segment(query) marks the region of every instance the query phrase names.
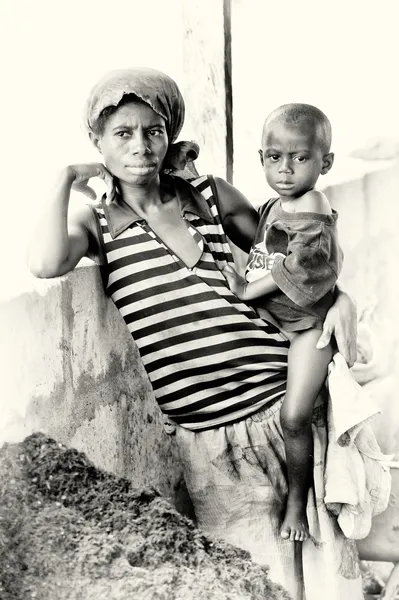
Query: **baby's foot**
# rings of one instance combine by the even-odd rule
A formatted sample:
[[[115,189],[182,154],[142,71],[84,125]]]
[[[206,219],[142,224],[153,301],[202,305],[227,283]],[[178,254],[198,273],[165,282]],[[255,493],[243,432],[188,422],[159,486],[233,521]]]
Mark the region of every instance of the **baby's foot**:
[[[280,534],[282,538],[286,540],[302,542],[308,539],[309,535],[309,529],[306,514],[305,506],[299,502],[288,502],[285,516],[281,527]]]

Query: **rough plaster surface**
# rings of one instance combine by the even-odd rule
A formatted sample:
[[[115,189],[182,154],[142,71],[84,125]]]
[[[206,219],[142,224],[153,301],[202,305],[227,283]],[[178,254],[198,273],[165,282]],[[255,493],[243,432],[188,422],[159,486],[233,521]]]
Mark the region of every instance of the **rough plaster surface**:
[[[372,343],[374,380],[368,384],[368,390],[383,411],[375,422],[375,431],[384,452],[397,454],[395,459],[399,460],[399,413],[397,399],[397,391],[399,387],[399,321],[397,317],[397,307],[399,306],[398,253],[397,235],[399,219],[399,204],[397,200],[399,185],[399,162],[389,168],[367,174],[361,179],[325,189],[332,204],[339,212],[339,227],[341,244],[345,253],[344,268],[340,279],[356,298],[360,314],[365,313],[364,321],[369,330]]]
[[[32,280],[32,290],[3,305],[0,318],[7,344],[2,361],[5,375],[1,382],[1,397],[6,399],[2,407],[0,430],[0,441],[19,442],[32,431],[42,431],[87,453],[96,465],[106,468],[122,476],[134,479],[140,485],[155,484],[165,495],[173,496],[175,488],[180,486],[181,474],[179,464],[171,446],[171,439],[163,432],[162,419],[135,345],[112,302],[104,296],[98,269],[93,266],[79,268],[69,275],[50,281]]]
[[[371,344],[370,371],[371,380],[365,383],[365,389],[378,404],[381,412],[373,422],[373,428],[383,452],[395,455],[395,460],[399,462],[399,410],[398,406],[399,372],[399,321],[397,314],[399,304],[398,253],[397,233],[399,220],[399,204],[397,200],[399,185],[399,162],[388,168],[367,174],[361,179],[327,189],[326,193],[339,213],[340,240],[345,252],[345,261],[341,280],[357,299],[359,313],[364,314],[365,332],[369,334]],[[399,561],[399,468],[392,468],[392,488],[388,509],[373,520],[372,530],[368,537],[358,543],[360,557],[369,560]]]

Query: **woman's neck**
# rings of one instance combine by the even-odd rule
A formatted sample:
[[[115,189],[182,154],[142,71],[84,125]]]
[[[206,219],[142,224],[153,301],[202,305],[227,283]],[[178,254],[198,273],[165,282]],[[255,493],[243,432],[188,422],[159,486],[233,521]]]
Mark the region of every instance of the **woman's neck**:
[[[118,187],[124,202],[130,206],[139,216],[144,216],[168,200],[168,195],[162,194],[159,177],[155,181],[141,185],[137,184],[135,185],[127,184],[124,182],[118,181]]]

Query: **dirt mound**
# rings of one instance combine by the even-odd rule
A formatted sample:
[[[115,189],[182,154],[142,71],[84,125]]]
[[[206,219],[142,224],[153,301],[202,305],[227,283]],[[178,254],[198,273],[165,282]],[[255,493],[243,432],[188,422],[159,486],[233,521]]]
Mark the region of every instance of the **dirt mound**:
[[[19,444],[5,444],[0,450],[0,599],[5,600],[138,600],[265,600],[281,600],[289,598],[288,594],[268,579],[266,568],[252,563],[247,552],[213,539],[197,529],[191,521],[182,516],[153,489],[136,491],[132,482],[97,469],[82,453],[64,446],[41,434],[33,434]]]

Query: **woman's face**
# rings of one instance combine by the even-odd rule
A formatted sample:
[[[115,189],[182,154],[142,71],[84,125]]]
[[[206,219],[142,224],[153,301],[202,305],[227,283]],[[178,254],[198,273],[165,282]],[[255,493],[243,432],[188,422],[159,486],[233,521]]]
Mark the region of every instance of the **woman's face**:
[[[125,184],[131,185],[146,186],[157,178],[168,148],[168,139],[165,121],[162,117],[153,111],[149,105],[138,101],[134,101],[121,106],[112,114],[106,120],[103,134],[98,137],[93,136],[93,142],[103,155],[105,165],[112,175]]]

